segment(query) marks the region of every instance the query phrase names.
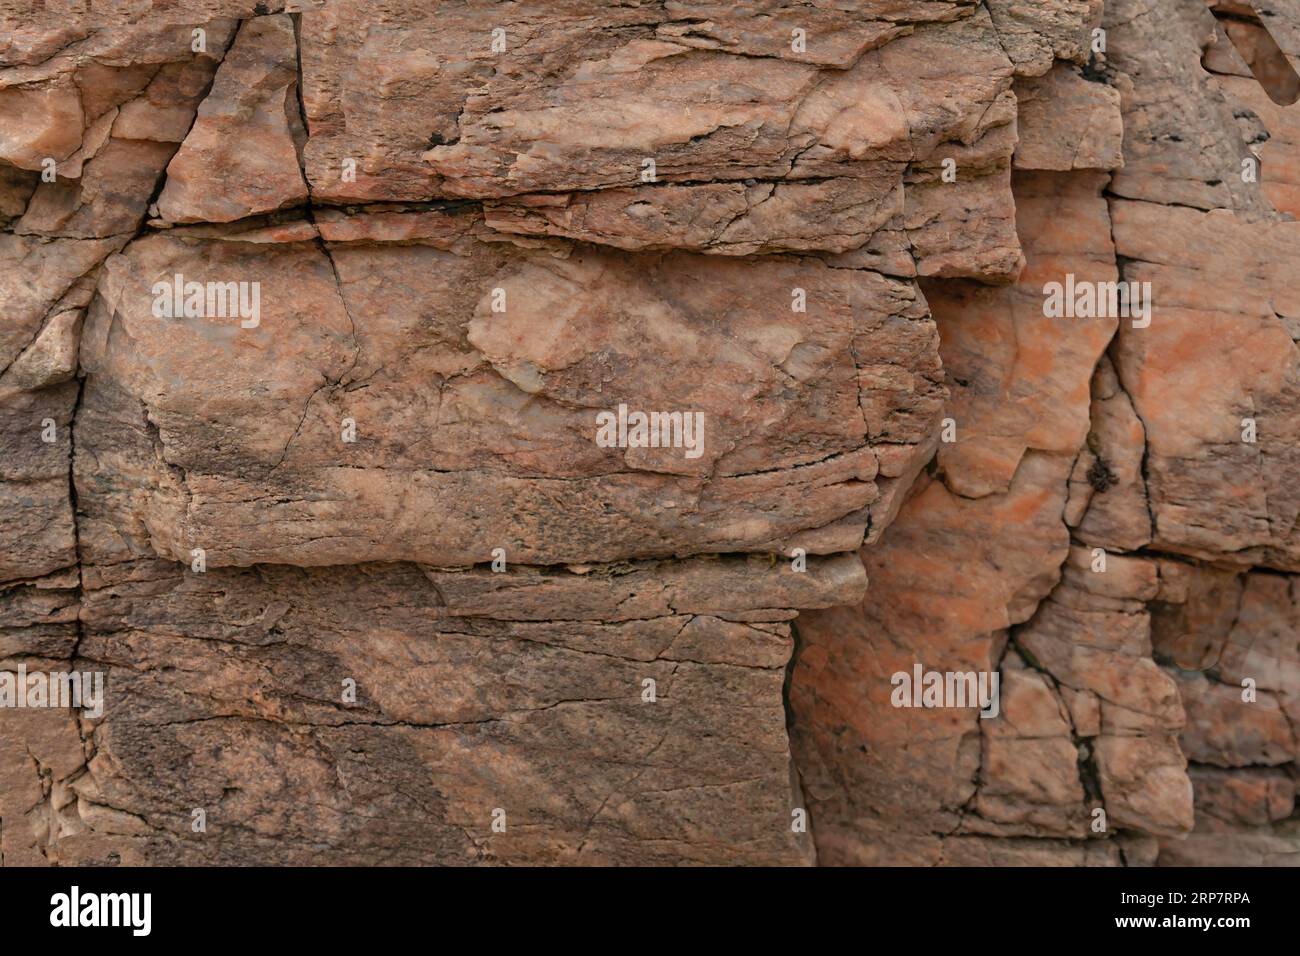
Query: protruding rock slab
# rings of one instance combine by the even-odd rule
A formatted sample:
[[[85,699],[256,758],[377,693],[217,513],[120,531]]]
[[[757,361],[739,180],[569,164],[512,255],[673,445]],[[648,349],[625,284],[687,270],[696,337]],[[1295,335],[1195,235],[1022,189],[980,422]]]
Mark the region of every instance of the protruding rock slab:
[[[818,554],[859,546],[878,492],[876,446],[921,451],[936,424],[942,395],[935,328],[914,285],[869,272],[834,268],[809,259],[732,260],[683,254],[631,256],[584,248],[527,249],[466,239],[454,228],[445,240],[412,245],[273,245],[150,237],[109,261],[85,334],[81,361],[89,374],[81,447],[114,460],[119,482],[129,476],[140,498],[104,495],[94,510],[165,556],[186,562],[192,548],[204,548],[209,566],[263,563],[342,564],[373,560],[419,560],[448,566],[481,563],[502,547],[512,562],[540,564],[803,547]],[[177,274],[201,288],[258,290],[258,317],[166,317],[155,315],[156,287],[173,290]],[[677,447],[641,447],[601,430],[601,415],[620,410],[688,416],[697,433],[669,432]]]
[[[812,861],[811,839],[790,826],[801,799],[793,788],[781,695],[791,641],[784,607],[823,605],[863,594],[862,570],[855,558],[813,559],[803,574],[756,557],[569,569],[440,571],[406,564],[327,569],[214,569],[200,575],[168,562],[142,561],[88,568],[82,654],[108,668],[109,708],[90,728],[95,753],[73,785],[80,807],[75,823],[50,841],[44,852],[60,863],[100,862],[107,849],[129,863],[305,863],[322,858],[368,864],[621,863],[804,864]],[[207,833],[195,840],[189,824],[193,806],[207,808]]]
[[[161,218],[171,222],[226,222],[304,202],[308,197],[297,154],[305,137],[298,100],[297,51],[293,21],[287,15],[254,18],[242,25],[184,142],[167,167],[167,182],[157,203]]]

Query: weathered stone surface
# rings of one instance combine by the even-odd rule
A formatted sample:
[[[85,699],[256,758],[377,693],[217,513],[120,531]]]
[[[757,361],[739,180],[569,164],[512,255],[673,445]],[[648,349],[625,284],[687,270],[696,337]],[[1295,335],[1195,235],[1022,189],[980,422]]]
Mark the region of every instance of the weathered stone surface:
[[[872,588],[862,609],[804,615],[792,689],[796,757],[818,825],[815,829],[821,862],[946,863],[966,861],[962,833],[1028,838],[1051,860],[1069,843],[1133,832],[1148,834],[1129,862],[1154,861],[1154,835],[1185,835],[1193,826],[1192,788],[1178,740],[1185,716],[1176,685],[1154,662],[1148,604],[1163,596],[1158,564],[1112,556],[1104,572],[1095,574],[1091,549],[1069,545],[1069,524],[1109,546],[1141,547],[1151,539],[1141,475],[1146,438],[1103,355],[1119,324],[1113,318],[1047,318],[1043,308],[1045,284],[1071,273],[1078,282],[1114,282],[1118,277],[1102,174],[1024,173],[1016,178],[1018,224],[1028,261],[1018,284],[1001,290],[950,282],[926,284],[951,385],[950,437],[939,445],[934,482],[920,483],[879,545],[863,552]],[[1087,143],[1090,124],[1109,131],[1079,166],[1117,167],[1115,97],[1109,93],[1060,112],[1045,108],[1022,112],[1022,168],[1071,169],[1076,165],[1062,143]],[[1002,676],[1002,716],[982,720],[970,711],[891,708],[889,675],[917,663],[938,671],[990,670]],[[1068,80],[1025,82],[1026,100],[1061,86],[1068,101]],[[1128,484],[1114,496],[1110,458]],[[1086,853],[1062,859],[1084,864]],[[1109,862],[1127,861],[1122,848]]]
[[[0,94],[39,92],[41,103],[26,103],[27,124],[53,123],[66,130],[72,146],[50,147],[34,135],[14,147],[21,154],[0,154],[16,166],[54,174],[52,179],[42,178],[14,229],[17,234],[71,237],[81,239],[130,235],[140,226],[164,170],[191,123],[235,26],[229,20],[203,21],[203,50],[195,52],[192,25],[152,23],[92,33],[37,65],[16,65],[0,70]],[[60,112],[56,92],[66,89],[77,105],[76,121]]]
[[[287,15],[254,18],[242,25],[184,142],[167,167],[166,185],[157,203],[161,218],[174,222],[226,222],[305,201],[308,193],[299,167],[298,152],[305,137],[298,103],[296,43],[293,23]],[[214,182],[212,170],[222,170],[222,179]]]
[[[1136,551],[1151,542],[1152,524],[1143,469],[1146,452],[1145,428],[1133,409],[1132,401],[1120,385],[1109,357],[1103,357],[1098,364],[1091,387],[1090,428],[1087,441],[1076,462],[1071,481],[1071,507],[1079,513],[1067,517],[1080,539],[1109,550]]]
[[[954,391],[956,440],[939,446],[938,461],[950,489],[969,498],[1006,490],[1027,448],[1074,454],[1088,431],[1087,397],[1091,372],[1116,327],[1112,318],[1065,320],[1044,316],[1042,286],[1070,271],[1080,280],[1114,281],[1116,274],[1105,201],[1100,196],[1102,178],[1065,178],[1024,173],[1017,175],[1017,218],[1027,237],[1028,264],[1017,285],[995,289],[971,283],[945,282],[924,286],[938,322],[944,346],[944,364]],[[1073,224],[1069,232],[1052,228],[1063,215]]]
[[[766,57],[755,57],[749,44],[718,44],[681,25],[685,9],[634,6],[617,10],[579,0],[558,6],[522,6],[489,14],[503,34],[504,50],[494,51],[482,39],[485,6],[471,4],[436,17],[417,5],[384,13],[365,39],[344,27],[361,5],[338,2],[308,22],[303,38],[304,96],[313,137],[307,148],[309,179],[320,196],[355,199],[422,199],[437,195],[502,196],[540,190],[621,186],[639,182],[643,158],[654,158],[660,181],[845,175],[861,164],[909,161],[952,136],[975,133],[983,111],[1010,83],[1011,68],[986,12],[969,7],[954,21],[955,4],[916,4],[915,22],[899,39],[823,68],[790,48],[790,28],[802,26],[802,8],[748,21],[780,42]],[[879,14],[900,15],[897,4],[869,3],[839,17],[841,23],[880,23]],[[338,170],[346,156],[360,160],[355,184],[342,183]],[[352,90],[349,78],[368,72],[376,90]],[[912,81],[904,83],[892,67],[908,64]],[[819,34],[808,23],[810,49],[818,50]],[[419,113],[405,105],[422,91]],[[917,75],[916,63],[927,62],[929,75]]]
[[[721,183],[695,186],[666,186],[657,192],[652,202],[645,201],[646,190],[636,188],[610,189],[580,193],[536,195],[487,205],[487,225],[506,233],[564,236],[629,249],[679,248],[736,255],[797,250],[843,252],[860,247],[905,206],[903,184],[897,181],[898,163],[870,178],[843,178],[808,182]]]
[[[0,452],[0,477],[3,481],[4,499],[0,514],[0,581],[33,578],[76,564],[75,535],[68,483],[72,417],[78,386],[70,382],[54,388],[31,392],[0,386]]]
[[[1019,80],[1015,86],[1021,125],[1021,136],[1015,152],[1015,162],[1018,168],[1052,170],[1091,169],[1113,170],[1123,165],[1122,145],[1123,133],[1119,91],[1104,82],[1093,82],[1076,66],[1061,64],[1041,76]],[[1025,230],[1028,236],[1037,230]]]
[[[264,562],[315,565],[377,560],[420,560],[449,566],[487,561],[502,546],[512,561],[540,564],[724,551],[845,550],[861,542],[876,492],[874,443],[918,446],[933,428],[941,399],[935,332],[914,286],[869,273],[789,260],[730,262],[682,255],[632,260],[595,249],[531,251],[455,238],[446,249],[431,245],[324,249],[312,244],[262,247],[148,237],[109,262],[88,321],[82,356],[88,380],[85,449],[127,456],[116,424],[149,421],[154,440],[141,442],[130,470],[147,497],[131,508],[157,554],[177,559],[202,546],[210,566]],[[236,276],[261,283],[261,324],[245,330],[238,319],[155,318],[150,288],[178,273],[220,282]],[[621,406],[702,413],[702,448],[601,448],[596,445],[596,413]],[[662,375],[664,352],[681,348],[675,377]],[[791,313],[793,288],[806,293],[808,313]],[[343,419],[356,422],[357,442],[340,441]],[[825,541],[812,534],[841,523]],[[491,310],[498,289],[506,311]]]
[[[791,685],[796,758],[813,814],[820,861],[824,863],[913,863],[940,859],[945,841],[935,834],[958,831],[981,759],[980,720],[971,709],[927,710],[891,707],[891,676],[918,663],[935,671],[986,671],[997,668],[1005,646],[1005,628],[1022,620],[1054,583],[1055,565],[1042,558],[1069,546],[1059,517],[1064,497],[1063,479],[1069,461],[1031,454],[1007,494],[974,502],[951,493],[940,481],[923,478],[882,540],[864,551],[871,596],[859,606],[801,616],[798,626],[801,644]],[[969,563],[967,572],[954,578],[942,569],[958,553]],[[998,517],[1015,540],[994,537]]]
[[[1052,0],[1046,3],[1035,0],[989,0],[987,6],[1001,42],[1022,75],[1036,76],[1046,72],[1052,65],[1054,58],[1077,61],[1087,59],[1093,31],[1100,25],[1103,6],[1102,0]]]
[[[1269,53],[1261,53],[1269,45],[1259,41],[1264,31],[1253,9],[1236,6],[1227,9],[1229,15],[1220,21],[1214,43],[1205,52],[1202,65],[1212,73],[1230,101],[1244,108],[1243,124],[1249,124],[1248,146],[1259,161],[1257,174],[1266,198],[1278,212],[1300,214],[1300,167],[1297,163],[1297,146],[1300,142],[1300,113],[1288,107],[1300,91],[1293,62],[1297,58],[1294,48],[1289,59],[1275,46],[1278,39],[1294,47],[1294,31],[1287,31],[1287,19],[1270,17],[1270,28],[1278,34]],[[1242,51],[1257,54],[1247,63]]]
[[[411,565],[365,565],[335,569],[262,568],[193,574],[171,563],[147,560],[88,568],[81,654],[108,667],[112,703],[88,735],[90,757],[71,786],[80,802],[79,822],[45,848],[57,862],[101,862],[102,837],[112,836],[124,860],[140,862],[309,862],[326,846],[339,861],[429,863],[810,862],[811,843],[790,830],[789,756],[780,697],[790,640],[780,607],[840,599],[816,582],[861,569],[848,556],[811,564],[807,576],[742,559],[547,572],[438,571]],[[197,841],[190,831],[190,806],[208,806],[209,836]],[[339,704],[340,679],[356,681],[356,705]],[[507,833],[493,833],[493,811],[506,812]],[[213,747],[228,755],[214,762],[193,759]],[[643,700],[645,680],[656,682],[654,703]]]
[[[1214,767],[1197,767],[1191,774],[1195,789],[1197,809],[1208,828],[1216,820],[1228,825],[1265,826],[1291,817],[1295,807],[1295,784],[1285,772],[1269,769],[1229,773]]]
[[[1124,121],[1124,168],[1116,173],[1109,189],[1123,198],[1206,209],[1233,208],[1252,214],[1263,214],[1268,206],[1257,185],[1244,183],[1240,175],[1242,159],[1250,156],[1247,138],[1220,86],[1201,66],[1202,43],[1211,42],[1217,30],[1215,19],[1203,3],[1151,2],[1147,0],[1108,0],[1104,14],[1108,33],[1106,64],[1126,78],[1116,83],[1121,92]]]
[[[873,240],[895,248],[890,260],[916,258],[921,274],[1013,277],[1020,263],[1004,170],[1014,142],[1013,64],[985,7],[962,3],[866,3],[841,11],[771,3],[743,14],[689,5],[609,7],[582,2],[486,11],[476,4],[432,14],[414,6],[383,11],[364,41],[343,25],[356,17],[356,5],[342,0],[302,22],[303,91],[307,117],[306,171],[314,197],[329,202],[486,198],[487,224],[508,233],[563,236],[629,249],[685,249],[733,255],[778,251],[842,252],[864,248]],[[943,158],[958,161],[984,210],[963,218],[958,204],[926,196],[925,184]],[[1084,20],[1087,5],[1063,6],[1047,33]],[[917,266],[881,260],[864,264],[900,275],[917,275]],[[495,23],[494,46],[481,43],[484,16]]]
[[[1190,758],[1198,762],[1219,766],[1277,765],[1295,759],[1295,739],[1285,713],[1275,698],[1265,692],[1253,703],[1244,703],[1240,690],[1214,683],[1200,676],[1180,680],[1180,692],[1188,707],[1189,723],[1183,738],[1183,745]]]
[[[1157,312],[1149,329],[1122,326],[1114,356],[1118,376],[1147,432],[1147,486],[1154,521],[1153,542],[1157,548],[1211,558],[1221,555],[1286,570],[1300,570],[1300,538],[1296,529],[1300,492],[1294,479],[1300,461],[1300,353],[1283,318],[1300,313],[1293,277],[1298,266],[1300,224],[1289,222],[1248,223],[1227,211],[1206,212],[1152,203],[1115,202],[1112,209],[1118,250],[1131,259],[1124,278],[1151,283]],[[1244,418],[1256,422],[1257,441],[1243,441]],[[1157,237],[1178,235],[1173,245]]]
[[[1300,721],[1300,431],[1293,93],[1300,93],[1300,2],[866,0],[860,3],[366,3],[359,0],[158,0],[57,14],[52,4],[8,4],[0,23],[0,667],[105,671],[104,712],[0,708],[0,855],[6,863],[1179,865],[1300,863],[1295,781]],[[1043,307],[1051,282],[1150,283],[1151,322],[1109,311],[1062,318]],[[656,444],[598,440],[599,415],[620,410],[701,417],[702,432]],[[949,675],[937,702],[898,693],[917,668]]]

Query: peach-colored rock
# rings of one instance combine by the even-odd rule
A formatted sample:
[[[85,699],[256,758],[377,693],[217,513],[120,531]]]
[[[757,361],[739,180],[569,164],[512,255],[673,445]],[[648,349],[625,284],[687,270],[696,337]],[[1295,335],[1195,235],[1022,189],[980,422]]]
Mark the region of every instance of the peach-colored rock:
[[[1116,275],[1105,201],[1100,198],[1101,178],[1064,180],[1047,174],[1017,174],[1017,217],[1032,246],[1027,246],[1028,263],[1017,285],[993,289],[971,283],[946,282],[924,286],[944,342],[945,367],[954,390],[955,441],[940,445],[938,460],[947,484],[960,495],[978,497],[1006,490],[1027,448],[1074,455],[1088,432],[1088,383],[1099,355],[1111,339],[1116,322],[1109,318],[1062,319],[1044,316],[1044,285],[1072,272],[1079,280],[1114,281]],[[1075,225],[1068,231],[1053,227],[1064,216]]]
[[[97,667],[109,676],[103,715],[0,710],[0,856],[18,864],[712,864],[1103,865],[1300,863],[1295,788],[1300,718],[1300,380],[1291,111],[1279,105],[1300,54],[1300,4],[1102,0],[865,0],[859,3],[367,3],[362,0],[162,0],[68,10],[23,1],[0,12],[0,542],[0,666]],[[1152,316],[1055,317],[1043,309],[1050,283],[1151,282]],[[990,702],[897,696],[917,668],[995,690]],[[599,431],[619,411],[668,415],[653,444]]]
[[[188,135],[167,167],[167,182],[158,200],[159,216],[170,222],[226,222],[306,201],[307,189],[301,173],[298,152],[305,137],[298,102],[295,28],[288,15],[252,18],[241,26]],[[213,170],[220,170],[221,179],[214,179]]]
[[[1183,751],[1194,761],[1221,767],[1272,766],[1292,762],[1297,751],[1295,735],[1286,714],[1276,696],[1266,691],[1258,692],[1256,701],[1244,700],[1243,688],[1220,684],[1201,676],[1174,672],[1187,710],[1187,726],[1182,739]]]
[[[1300,354],[1282,317],[1300,314],[1294,281],[1300,224],[1289,222],[1247,222],[1225,210],[1206,213],[1152,203],[1114,202],[1114,231],[1119,252],[1135,260],[1125,268],[1127,281],[1150,282],[1155,309],[1148,329],[1122,323],[1114,358],[1119,379],[1145,429],[1147,442],[1146,476],[1157,548],[1211,559],[1221,554],[1286,570],[1300,570],[1299,487],[1293,479],[1300,462]],[[1179,243],[1170,246],[1159,237],[1178,234]]]
[[[1048,170],[1092,169],[1113,170],[1123,165],[1122,145],[1123,133],[1119,91],[1105,82],[1089,80],[1078,67],[1061,63],[1041,76],[1020,79],[1015,86],[1022,132],[1015,153],[1015,163],[1018,168]]]

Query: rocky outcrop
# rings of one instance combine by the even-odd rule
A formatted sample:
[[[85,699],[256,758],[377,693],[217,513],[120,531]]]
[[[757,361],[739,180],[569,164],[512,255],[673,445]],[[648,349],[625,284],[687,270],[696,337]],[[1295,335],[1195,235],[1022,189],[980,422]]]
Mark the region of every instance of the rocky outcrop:
[[[12,863],[1121,864],[1295,861],[1296,603],[1296,305],[1286,69],[1300,51],[1300,6],[1115,0],[874,0],[841,8],[804,4],[400,3],[162,0],[59,18],[40,5],[8,15],[0,52],[0,449],[0,675],[69,669],[105,677],[103,707],[0,707],[0,856]],[[913,668],[995,679],[990,706],[933,707],[896,689]],[[1048,285],[1150,283],[1149,312],[1044,308]]]
[[[1258,162],[1269,119],[1286,135],[1282,110],[1249,111],[1266,94],[1223,31],[1267,36],[1254,12],[1111,0],[1106,9],[1105,53],[1093,56],[1082,78],[1063,68],[1021,83],[1019,168],[1078,172],[1017,172],[1017,219],[1028,262],[1016,290],[925,288],[940,328],[942,358],[952,387],[949,437],[879,547],[862,553],[872,584],[863,606],[804,615],[792,694],[797,762],[805,778],[821,862],[1275,864],[1296,862],[1294,721],[1286,689],[1296,653],[1291,597],[1296,352],[1289,261],[1296,239],[1286,202],[1286,166]],[[974,712],[892,708],[890,676],[917,661],[936,671],[1000,672],[1003,719],[982,720]],[[1151,314],[1120,314],[1117,321],[1045,316],[1046,283],[1149,282]],[[1258,12],[1288,45],[1300,12],[1275,6]]]

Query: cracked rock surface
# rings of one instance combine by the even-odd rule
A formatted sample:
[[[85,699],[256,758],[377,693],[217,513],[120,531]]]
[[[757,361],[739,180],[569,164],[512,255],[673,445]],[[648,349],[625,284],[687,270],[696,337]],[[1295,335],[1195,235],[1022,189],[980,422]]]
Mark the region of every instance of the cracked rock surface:
[[[1270,131],[1285,140],[1296,117],[1274,104],[1268,76],[1300,62],[1300,4],[1195,4],[1107,0],[1104,55],[1018,81],[1020,141],[1013,158],[1017,224],[1027,263],[1015,285],[995,290],[968,282],[923,286],[939,328],[954,433],[912,488],[880,544],[861,552],[872,584],[861,605],[804,614],[791,694],[795,748],[823,864],[1283,865],[1300,863],[1300,832],[1295,815],[1297,625],[1294,616],[1297,451],[1296,232],[1286,159],[1270,164]],[[998,670],[1003,716],[984,720],[973,710],[916,710],[891,707],[889,676],[917,661],[937,671]],[[1068,274],[1079,280],[1151,283],[1152,315],[1046,318],[1044,285]],[[1281,51],[1264,69],[1252,54],[1265,23]]]
[[[0,15],[0,863],[21,864],[1272,864],[1300,862],[1295,796],[1300,712],[1300,340],[1297,114],[1283,104],[1300,54],[1300,1],[1043,0],[688,3],[157,0],[66,17],[20,2]],[[999,708],[895,706],[891,676],[916,666],[997,677]],[[1152,316],[1047,314],[1045,285],[1150,283]],[[20,671],[102,673],[103,707],[13,706],[3,692]],[[657,413],[641,442],[629,414]]]

